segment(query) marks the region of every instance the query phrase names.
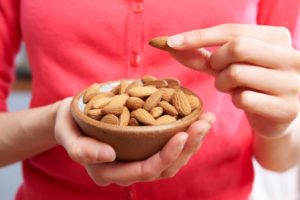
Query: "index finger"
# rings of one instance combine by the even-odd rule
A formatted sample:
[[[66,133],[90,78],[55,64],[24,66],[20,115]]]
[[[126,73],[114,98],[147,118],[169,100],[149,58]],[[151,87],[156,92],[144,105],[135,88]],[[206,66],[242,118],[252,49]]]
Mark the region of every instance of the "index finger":
[[[182,33],[169,37],[167,43],[171,48],[178,50],[188,50],[195,49],[203,47],[215,46],[219,46],[224,44],[236,37],[241,36],[249,37],[268,42],[274,44],[282,46],[291,46],[291,38],[290,33],[288,29],[284,27],[279,27],[259,25],[239,24],[225,24],[216,26]]]

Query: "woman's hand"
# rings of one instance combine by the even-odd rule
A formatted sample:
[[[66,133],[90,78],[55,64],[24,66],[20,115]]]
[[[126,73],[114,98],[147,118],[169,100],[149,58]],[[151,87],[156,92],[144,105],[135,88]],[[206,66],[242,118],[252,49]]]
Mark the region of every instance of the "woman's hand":
[[[290,131],[299,112],[300,76],[300,52],[292,48],[292,43],[289,31],[285,28],[279,27],[248,25],[227,24],[205,29],[197,30],[176,35],[168,38],[168,45],[177,50],[171,53],[175,58],[183,64],[191,68],[209,73],[215,76],[215,85],[218,90],[230,94],[233,102],[238,108],[245,110],[249,120],[255,132],[264,137],[270,138],[274,138],[282,136]],[[218,46],[217,50],[211,53],[202,47]]]
[[[172,137],[162,150],[146,160],[125,163],[113,162],[116,156],[112,147],[106,144],[83,135],[80,131],[72,118],[70,111],[70,103],[71,99],[67,97],[61,104],[57,113],[55,129],[55,135],[57,142],[65,148],[71,159],[85,166],[87,171],[96,184],[103,186],[113,183],[124,186],[132,184],[136,182],[154,181],[163,178],[173,177],[187,162],[197,150],[201,146],[203,138],[210,128],[215,119],[214,115],[210,113],[206,113],[201,116],[199,120],[191,125],[187,132],[181,132]]]

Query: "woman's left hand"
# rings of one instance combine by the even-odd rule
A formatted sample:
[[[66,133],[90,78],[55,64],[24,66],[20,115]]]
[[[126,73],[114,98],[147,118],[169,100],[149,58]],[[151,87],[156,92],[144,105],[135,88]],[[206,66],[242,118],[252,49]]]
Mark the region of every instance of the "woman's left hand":
[[[228,93],[232,96],[232,100],[236,107],[245,110],[250,123],[255,132],[264,137],[270,138],[279,137],[286,134],[299,114],[300,74],[300,52],[292,48],[292,43],[290,33],[286,28],[280,27],[227,24],[210,28],[192,31],[169,37],[168,41],[168,45],[177,50],[170,53],[183,64],[191,68],[201,71],[209,73],[215,76],[215,85],[218,90],[222,92]],[[210,46],[217,46],[219,47],[215,52],[211,53],[202,48]]]

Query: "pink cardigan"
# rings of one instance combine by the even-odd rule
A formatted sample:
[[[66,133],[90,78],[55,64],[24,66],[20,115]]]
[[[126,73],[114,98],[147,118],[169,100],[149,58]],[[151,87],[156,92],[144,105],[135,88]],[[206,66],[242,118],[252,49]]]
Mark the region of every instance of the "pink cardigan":
[[[52,0],[0,0],[0,109],[6,111],[5,101],[14,75],[13,61],[21,40],[25,41],[33,76],[33,85],[31,107],[46,105],[76,93],[92,83],[118,79],[140,77],[147,73],[158,77],[173,76],[179,78],[184,85],[197,92],[203,99],[206,110],[214,112],[217,116],[217,120],[212,130],[206,138],[202,147],[189,163],[174,178],[148,183],[139,183],[129,187],[121,187],[114,185],[103,187],[96,186],[87,174],[83,167],[70,160],[63,147],[57,147],[23,162],[24,181],[16,195],[17,200],[57,200],[148,199],[162,200],[229,199],[246,199],[250,193],[254,175],[251,161],[252,155],[252,137],[251,130],[243,112],[233,106],[228,95],[218,93],[214,87],[214,80],[208,76],[188,69],[180,65],[166,53],[150,47],[146,44],[151,37],[162,35],[169,35],[193,29],[198,29],[225,23],[237,23],[264,24],[286,26],[292,33],[295,47],[300,46],[300,0],[229,0],[225,1],[215,0],[120,0],[109,1],[93,0],[74,0],[70,1]]]

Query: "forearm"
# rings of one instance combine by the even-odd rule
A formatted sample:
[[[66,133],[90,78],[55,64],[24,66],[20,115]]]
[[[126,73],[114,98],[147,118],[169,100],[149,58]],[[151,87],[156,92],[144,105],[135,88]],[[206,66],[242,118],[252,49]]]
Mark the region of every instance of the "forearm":
[[[0,113],[0,166],[4,166],[8,164],[28,158],[38,154],[55,146],[56,142],[54,136],[54,125],[55,121],[56,111],[58,107],[58,103],[51,104],[51,105],[19,112],[7,113]]]
[[[276,138],[271,139],[263,137],[258,134],[255,134],[253,146],[254,148],[254,153],[255,157],[260,164],[265,168],[270,170],[282,172],[285,171],[294,166],[300,161],[300,121],[299,116],[287,131],[282,137]]]

